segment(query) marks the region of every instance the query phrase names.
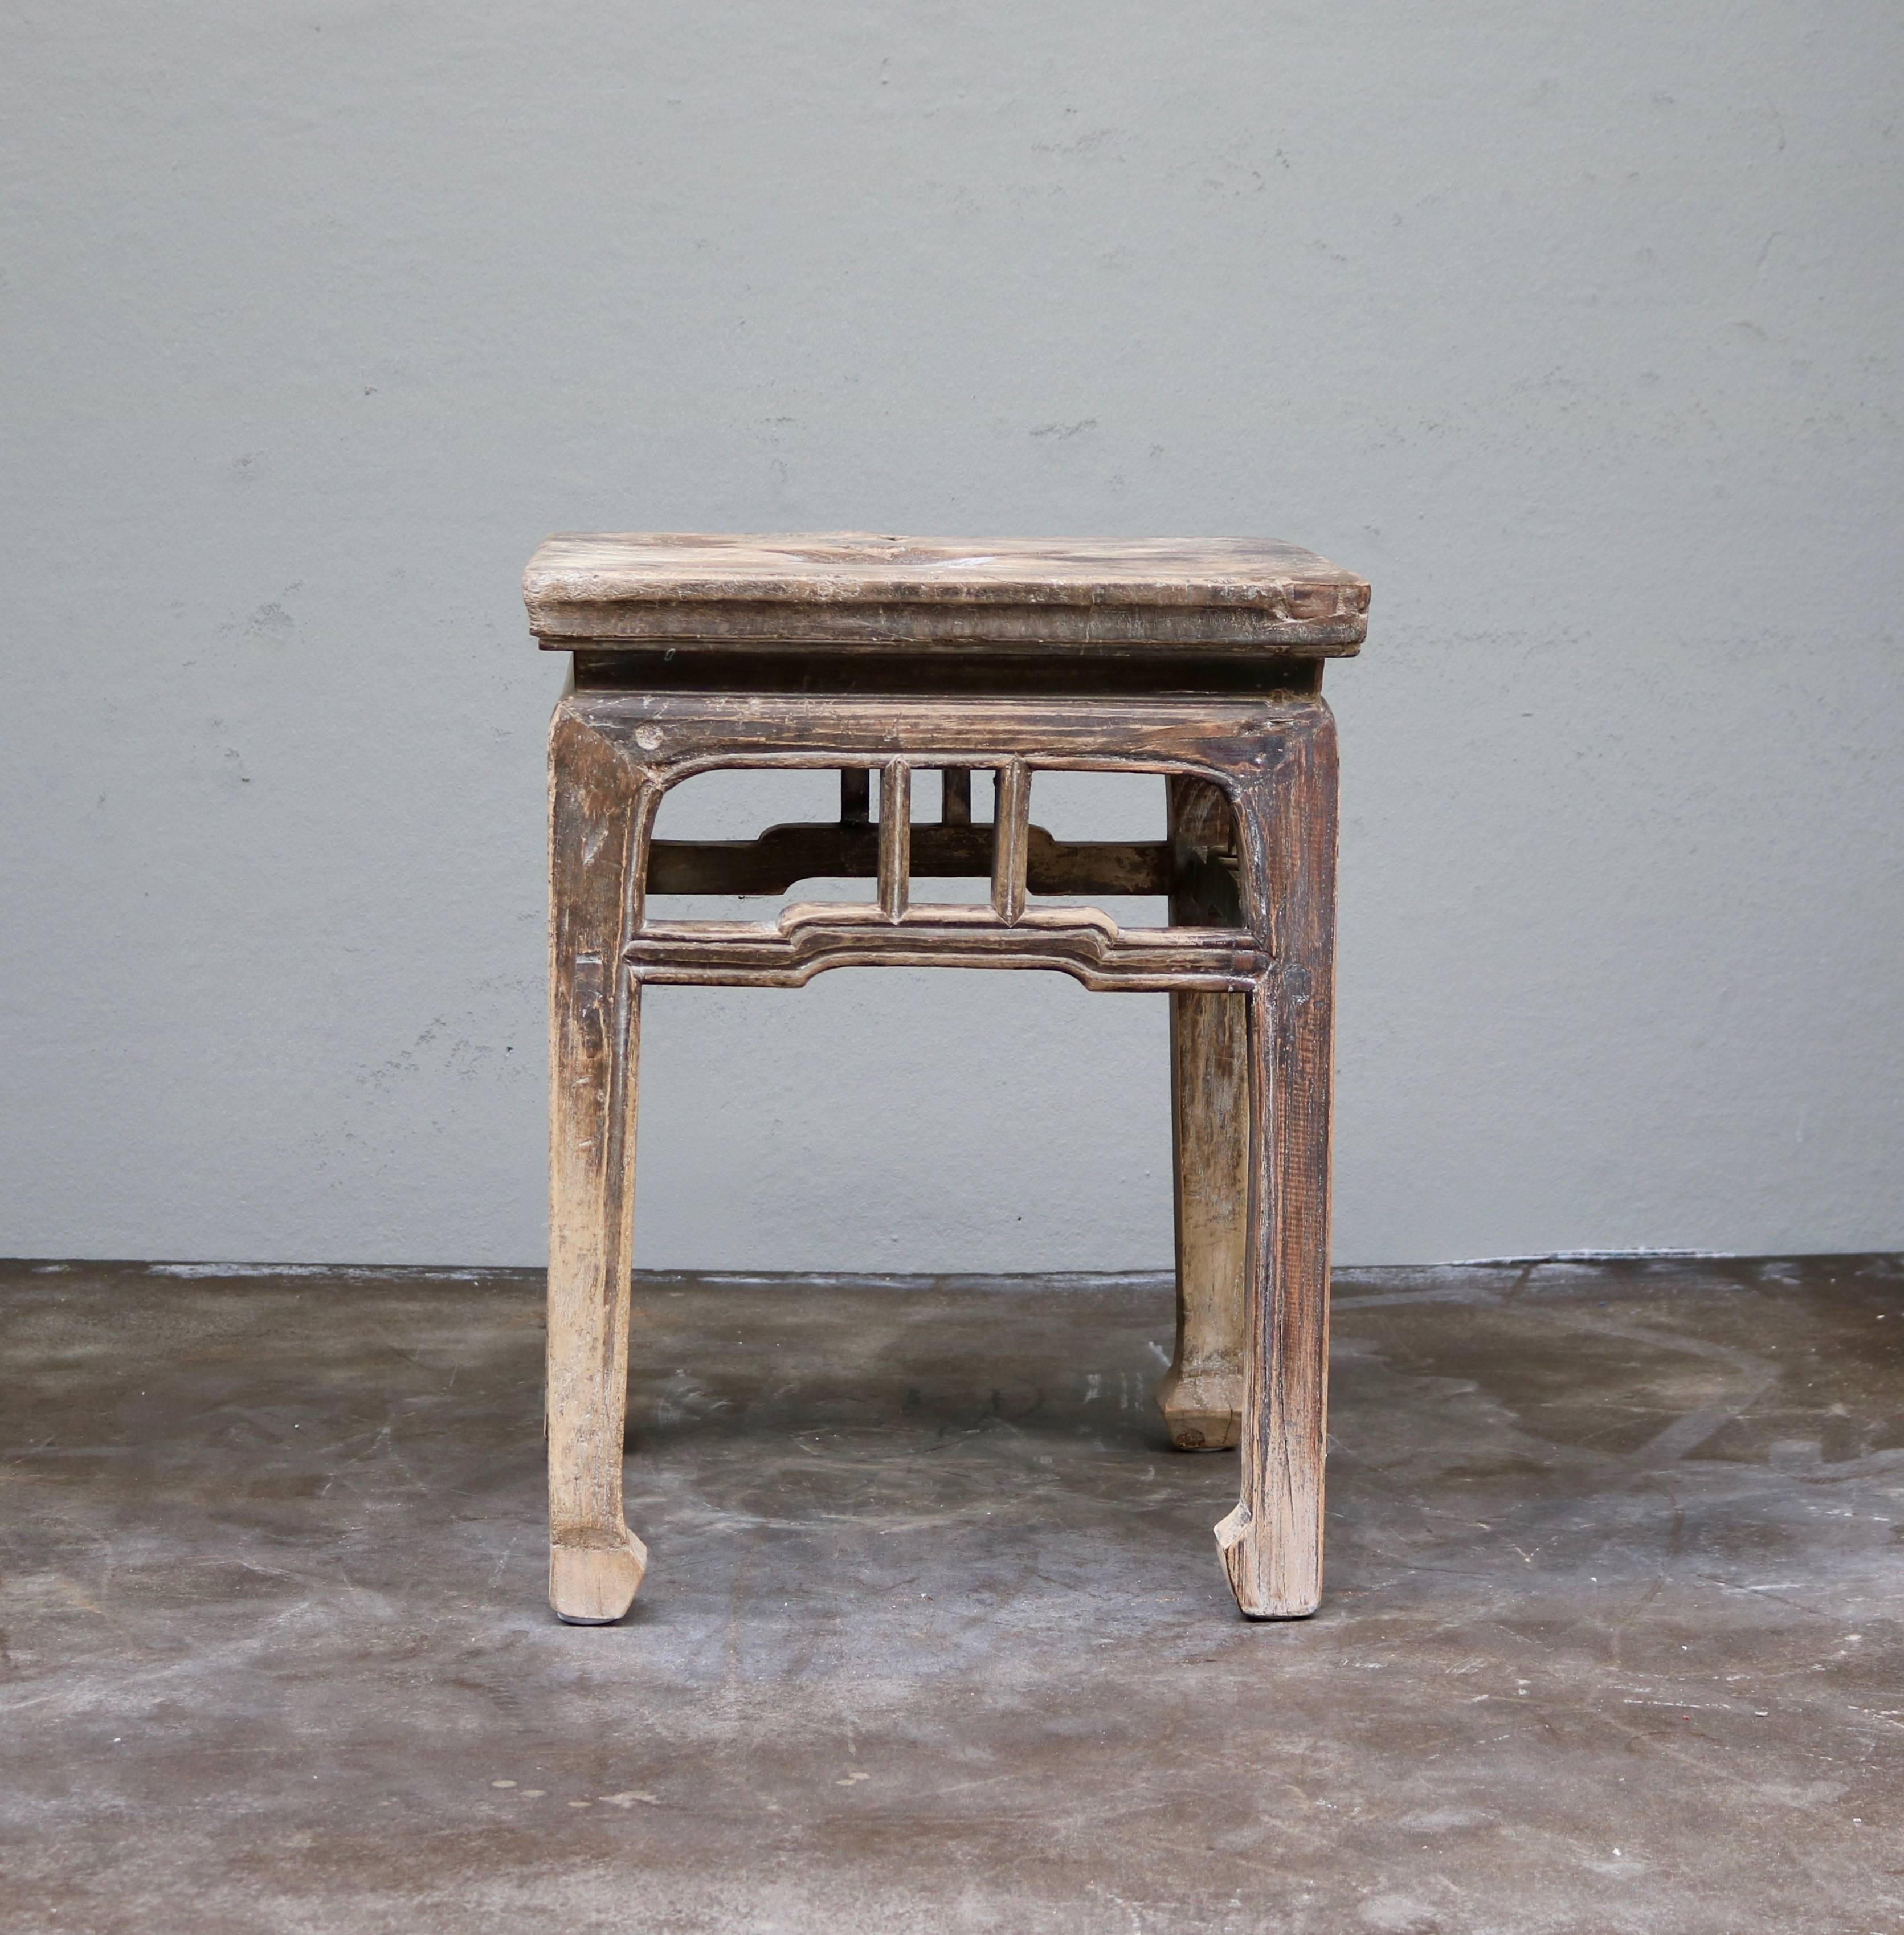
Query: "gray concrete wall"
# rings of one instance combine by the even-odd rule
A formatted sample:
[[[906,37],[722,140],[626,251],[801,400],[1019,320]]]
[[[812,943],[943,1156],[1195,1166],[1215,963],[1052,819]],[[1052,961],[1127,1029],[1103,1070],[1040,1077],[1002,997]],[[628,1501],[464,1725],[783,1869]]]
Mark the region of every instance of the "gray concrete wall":
[[[660,6],[123,4],[13,9],[0,61],[5,698],[0,1252],[143,1257],[527,1263],[543,1243],[542,735],[562,667],[530,649],[515,578],[551,528],[1272,533],[1315,546],[1375,581],[1371,644],[1331,677],[1346,756],[1338,1254],[1359,1263],[1634,1245],[1773,1251],[1903,1245],[1899,335],[1904,17],[1894,6],[1287,5]],[[707,1266],[1010,1269],[1154,1265],[1169,1243],[1162,1004],[1029,977],[838,975],[799,995],[665,993],[651,1004],[638,1218],[646,1260]]]

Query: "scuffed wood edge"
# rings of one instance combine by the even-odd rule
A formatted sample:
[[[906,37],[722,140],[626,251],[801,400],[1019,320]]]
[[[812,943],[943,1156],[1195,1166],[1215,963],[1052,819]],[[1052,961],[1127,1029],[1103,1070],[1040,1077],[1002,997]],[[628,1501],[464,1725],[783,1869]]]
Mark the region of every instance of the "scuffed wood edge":
[[[1316,1610],[1322,1592],[1324,1461],[1326,1458],[1335,902],[1338,832],[1336,749],[1332,717],[1319,698],[1299,729],[1283,735],[1272,769],[1242,795],[1245,908],[1275,963],[1248,996],[1248,1055],[1251,1118],[1250,1306],[1239,1505],[1215,1529],[1225,1567],[1241,1610],[1251,1618],[1302,1617]]]
[[[901,645],[928,651],[1038,646],[1040,649],[1280,651],[1301,656],[1353,656],[1367,638],[1367,617],[1347,589],[1332,587],[1329,611],[1301,615],[1284,605],[1129,606],[1061,605],[852,603],[802,604],[761,600],[569,602],[543,596],[529,602],[530,629],[547,649],[611,651],[618,647],[662,642],[686,648],[745,646],[753,650],[879,649]]]

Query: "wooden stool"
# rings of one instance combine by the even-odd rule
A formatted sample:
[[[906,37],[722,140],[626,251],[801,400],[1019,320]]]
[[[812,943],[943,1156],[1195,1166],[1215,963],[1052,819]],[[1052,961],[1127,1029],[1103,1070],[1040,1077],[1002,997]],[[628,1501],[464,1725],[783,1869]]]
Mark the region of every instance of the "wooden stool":
[[[1177,1212],[1178,1348],[1158,1400],[1179,1448],[1241,1447],[1240,1501],[1215,1532],[1242,1610],[1258,1618],[1308,1615],[1320,1601],[1325,1432],[1337,766],[1333,720],[1320,693],[1322,660],[1354,653],[1365,637],[1368,584],[1310,552],[1254,540],[951,543],[846,533],[816,536],[563,536],[545,543],[524,575],[529,620],[543,648],[573,653],[573,685],[556,709],[551,737],[551,1215],[547,1375],[553,1607],[565,1621],[606,1623],[625,1614],[644,1574],[646,1550],[624,1523],[623,1493],[640,991],[645,983],[796,987],[830,967],[885,965],[1056,969],[1096,989],[1170,992]],[[837,768],[841,777],[838,823],[774,827],[753,844],[656,841],[660,796],[686,777],[723,768]],[[1166,775],[1168,838],[1151,844],[1059,843],[1030,817],[1034,775],[1057,768]],[[649,919],[647,893],[779,893],[810,877],[876,880],[874,898],[792,905],[771,923]],[[1030,895],[1168,895],[1170,925],[1124,931],[1097,908],[1033,905]],[[988,875],[988,905],[915,901],[916,878]],[[940,823],[913,823],[910,774],[943,770]],[[970,823],[970,773],[994,774],[994,823]]]

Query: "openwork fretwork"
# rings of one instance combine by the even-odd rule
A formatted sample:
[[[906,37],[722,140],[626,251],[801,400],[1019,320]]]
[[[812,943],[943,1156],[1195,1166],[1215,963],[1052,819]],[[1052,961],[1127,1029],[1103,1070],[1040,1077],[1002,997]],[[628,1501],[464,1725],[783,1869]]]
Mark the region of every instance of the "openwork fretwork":
[[[1247,989],[1268,961],[1241,922],[1126,930],[1098,909],[1032,906],[1035,895],[1169,895],[1184,874],[1185,898],[1200,883],[1204,900],[1237,904],[1233,841],[1210,848],[1168,841],[1060,843],[1029,820],[1033,771],[1025,759],[1009,758],[994,768],[994,823],[971,821],[971,768],[946,766],[940,822],[918,825],[910,818],[911,776],[916,762],[895,759],[880,765],[880,817],[871,822],[868,770],[843,766],[839,822],[776,826],[753,841],[651,841],[645,871],[648,894],[743,895],[782,892],[804,879],[877,880],[875,903],[801,902],[787,907],[774,922],[639,920],[624,957],[640,982],[798,986],[830,967],[889,965],[1055,969],[1097,990]],[[915,880],[990,876],[988,906],[914,901]]]

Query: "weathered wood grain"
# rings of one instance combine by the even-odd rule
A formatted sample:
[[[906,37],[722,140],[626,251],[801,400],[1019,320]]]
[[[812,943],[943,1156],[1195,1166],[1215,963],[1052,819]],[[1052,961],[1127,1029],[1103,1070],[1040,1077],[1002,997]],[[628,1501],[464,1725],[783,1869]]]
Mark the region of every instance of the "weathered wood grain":
[[[999,919],[1008,925],[1016,923],[1024,916],[1027,895],[1029,778],[1025,760],[1015,757],[1004,761],[995,773],[995,811],[991,896],[993,909]]]
[[[1177,1278],[1176,1338],[1172,1361],[1156,1393],[1173,1446],[1180,1450],[1225,1450],[1236,1445],[1241,1432],[1248,1325],[1251,1140],[1244,999],[1239,995],[1184,989],[1171,995],[1171,1055]],[[1234,811],[1221,789],[1205,781],[1181,776],[1169,781],[1172,925],[1240,925]]]
[[[1367,586],[1308,554],[1242,543],[955,547],[848,536],[819,539],[554,539],[530,571],[531,619],[547,644],[577,648],[578,686],[560,705],[551,741],[552,1197],[548,1384],[553,1603],[566,1620],[618,1618],[640,1584],[647,1554],[624,1523],[621,1488],[640,988],[645,981],[794,986],[836,965],[1055,969],[1093,988],[1170,991],[1179,1257],[1178,1349],[1159,1398],[1176,1444],[1240,1447],[1239,1501],[1217,1534],[1239,1606],[1252,1617],[1302,1616],[1320,1595],[1327,1336],[1329,1141],[1336,818],[1335,743],[1314,654],[1353,649],[1361,637]],[[653,842],[660,795],[701,772],[729,767],[834,768],[841,774],[839,823],[774,828],[754,842]],[[1047,769],[1160,773],[1170,784],[1167,841],[1059,844],[1030,820],[1036,774]],[[789,907],[771,922],[671,922],[647,916],[646,892],[779,892],[805,877],[874,879],[874,899]],[[1168,892],[1169,925],[1124,930],[1100,909],[1030,905],[1031,894]],[[991,873],[990,905],[931,905],[913,898],[915,878]],[[945,772],[940,823],[913,826],[910,774],[919,765]],[[994,774],[994,825],[972,824],[969,774]],[[882,772],[878,823],[869,812],[873,768]]]
[[[741,767],[817,769],[881,764],[901,753],[916,767],[947,764],[996,771],[1015,758],[1033,774],[1040,767],[1088,771],[1184,773],[1224,782],[1224,774],[1249,774],[1270,760],[1275,737],[1315,702],[1310,694],[1283,692],[1079,698],[1057,695],[747,693],[720,690],[632,691],[578,690],[570,701],[599,732],[620,744],[670,789],[699,772]]]
[[[912,835],[910,768],[904,760],[889,761],[882,769],[878,835],[877,881],[880,912],[888,921],[898,922],[905,913],[910,892],[910,842]]]
[[[1248,1197],[1251,1120],[1246,1081],[1245,995],[1180,989],[1171,994],[1171,1049],[1177,1280],[1175,1348],[1156,1394],[1173,1447],[1180,1450],[1227,1450],[1237,1445],[1242,1429],[1248,1320]]]
[[[554,649],[646,641],[788,645],[827,650],[901,642],[925,649],[1031,644],[1122,650],[1192,646],[1333,655],[1353,651],[1366,634],[1367,582],[1310,552],[1269,540],[1157,539],[1139,540],[928,539],[839,533],[724,538],[672,533],[564,534],[548,539],[527,568],[523,587],[532,630]]]
[[[647,1550],[626,1526],[622,1505],[622,1450],[626,1393],[639,990],[622,960],[638,913],[638,850],[657,795],[641,769],[569,704],[558,708],[551,737],[551,1209],[547,1388],[551,1604],[562,1620],[581,1624],[611,1622],[626,1613],[646,1570]]]
[[[626,958],[638,980],[658,984],[799,987],[828,968],[883,965],[1048,969],[1067,973],[1094,991],[1166,992],[1175,989],[1245,990],[1264,971],[1265,957],[1246,932],[1180,928],[1123,930],[1097,909],[1064,907],[1023,910],[1009,919],[994,909],[961,904],[910,904],[894,916],[883,905],[813,902],[788,907],[772,923],[647,921],[629,942]]]
[[[1239,798],[1246,911],[1277,964],[1248,995],[1248,1062],[1251,1115],[1249,1318],[1239,1505],[1216,1528],[1227,1570],[1242,1610],[1253,1617],[1304,1617],[1315,1610],[1321,1596],[1329,1309],[1329,1183],[1337,822],[1336,748],[1332,719],[1319,699],[1301,729],[1282,739],[1273,772],[1254,781]]]

